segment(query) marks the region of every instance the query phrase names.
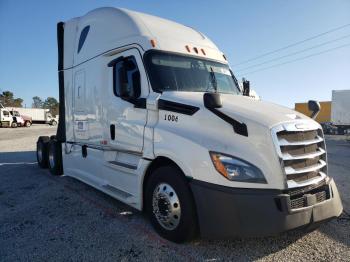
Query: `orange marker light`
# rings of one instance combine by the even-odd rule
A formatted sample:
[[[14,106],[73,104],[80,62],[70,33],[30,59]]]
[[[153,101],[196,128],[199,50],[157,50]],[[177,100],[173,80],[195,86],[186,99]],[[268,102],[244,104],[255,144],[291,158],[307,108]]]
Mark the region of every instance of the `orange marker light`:
[[[195,47],[193,48],[196,54],[198,54],[198,49]]]
[[[227,60],[225,55],[223,53],[223,57],[226,61]]]
[[[227,178],[228,178],[228,175],[225,167],[220,160],[218,155],[214,154],[211,154],[211,157],[215,167],[220,174]]]
[[[205,51],[202,47],[201,52],[204,54],[202,55],[206,55]]]
[[[190,52],[190,48],[187,44],[185,47],[186,48],[188,52]]]
[[[150,42],[152,46],[152,47],[156,47],[156,41],[153,39],[151,39]]]

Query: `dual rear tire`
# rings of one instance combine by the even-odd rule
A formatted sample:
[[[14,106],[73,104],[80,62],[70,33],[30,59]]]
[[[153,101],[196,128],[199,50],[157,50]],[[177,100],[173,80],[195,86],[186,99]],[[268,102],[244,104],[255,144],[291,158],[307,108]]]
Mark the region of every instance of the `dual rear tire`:
[[[55,137],[51,137],[51,138],[44,136],[40,136],[37,142],[37,160],[39,167],[44,168],[48,168],[51,174],[54,175],[62,175],[63,173],[62,162],[62,158],[61,143],[57,141]]]

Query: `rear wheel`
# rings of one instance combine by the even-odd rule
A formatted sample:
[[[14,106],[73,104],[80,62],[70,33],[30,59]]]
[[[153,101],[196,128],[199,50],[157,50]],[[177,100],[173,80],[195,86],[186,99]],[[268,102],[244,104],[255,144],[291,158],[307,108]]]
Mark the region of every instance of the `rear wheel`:
[[[158,233],[163,237],[171,241],[178,242],[182,242],[190,240],[196,236],[197,230],[197,221],[195,209],[195,205],[193,199],[192,194],[186,181],[181,171],[176,166],[164,166],[156,169],[151,175],[146,187],[145,200],[146,211],[153,226]]]
[[[60,144],[57,140],[51,139],[49,143],[49,147],[48,158],[49,169],[52,175],[57,175],[55,176],[62,175],[63,172],[62,167],[62,161],[61,142]]]
[[[48,151],[49,137],[45,136],[40,136],[37,142],[37,148],[36,152],[38,165],[42,168],[47,168],[48,166]]]

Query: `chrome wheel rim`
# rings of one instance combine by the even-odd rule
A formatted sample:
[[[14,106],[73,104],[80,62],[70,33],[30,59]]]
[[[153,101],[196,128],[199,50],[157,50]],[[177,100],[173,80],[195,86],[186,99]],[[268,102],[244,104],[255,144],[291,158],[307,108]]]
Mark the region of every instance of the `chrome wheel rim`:
[[[176,228],[180,222],[181,214],[181,208],[179,199],[175,191],[169,184],[165,183],[160,183],[155,189],[153,193],[152,205],[153,207],[153,213],[160,225],[164,228],[168,230],[172,230]]]
[[[50,150],[49,155],[49,159],[50,167],[53,168],[55,163],[54,160],[54,155],[52,150]]]
[[[39,144],[37,152],[39,162],[42,162],[43,157],[42,146]]]

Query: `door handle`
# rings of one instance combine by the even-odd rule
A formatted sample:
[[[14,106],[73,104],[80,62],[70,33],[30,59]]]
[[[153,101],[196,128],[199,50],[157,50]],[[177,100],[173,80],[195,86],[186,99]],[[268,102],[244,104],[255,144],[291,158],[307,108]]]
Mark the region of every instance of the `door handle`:
[[[113,124],[111,125],[110,126],[110,132],[111,140],[115,140],[115,125]]]

